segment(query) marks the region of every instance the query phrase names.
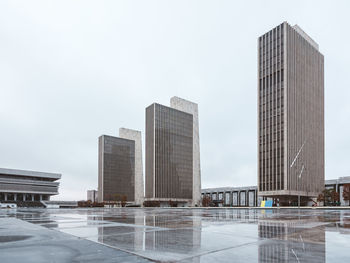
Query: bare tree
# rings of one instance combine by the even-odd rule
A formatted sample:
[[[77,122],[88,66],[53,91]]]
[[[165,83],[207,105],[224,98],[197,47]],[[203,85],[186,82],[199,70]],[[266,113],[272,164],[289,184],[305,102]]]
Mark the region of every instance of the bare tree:
[[[209,206],[211,202],[211,198],[208,196],[203,196],[202,201],[202,206],[204,207],[208,207]]]
[[[330,193],[330,197],[331,201],[333,204],[333,205],[337,205],[340,199],[340,197],[338,192],[335,191],[337,190],[331,189]]]
[[[321,194],[320,193],[316,201],[323,202],[324,204],[324,206],[326,206],[330,204],[335,204],[333,203],[339,200],[339,196],[334,189],[324,189]]]
[[[109,201],[108,202],[112,201],[112,197],[111,194],[107,194],[105,198],[105,201]]]
[[[122,195],[121,200],[121,206],[124,207],[125,207],[125,206],[127,202],[127,196],[126,195]]]
[[[323,202],[324,205],[325,200],[324,193],[323,192],[319,194],[317,198],[318,203],[319,202]]]

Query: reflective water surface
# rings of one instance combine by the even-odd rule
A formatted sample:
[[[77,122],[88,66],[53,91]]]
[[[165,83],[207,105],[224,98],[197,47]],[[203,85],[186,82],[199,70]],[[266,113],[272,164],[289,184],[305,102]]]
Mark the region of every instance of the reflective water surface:
[[[14,217],[51,229],[59,231],[125,251],[156,261],[170,262],[337,262],[350,260],[350,210],[317,210],[313,209],[305,210],[289,209],[271,210],[249,209],[199,209],[119,208],[110,209],[24,209],[1,211],[1,216]]]

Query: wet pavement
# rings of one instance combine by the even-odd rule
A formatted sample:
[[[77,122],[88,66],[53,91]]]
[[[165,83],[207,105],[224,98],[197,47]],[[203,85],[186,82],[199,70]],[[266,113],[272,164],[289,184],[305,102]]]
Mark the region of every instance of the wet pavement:
[[[165,262],[342,262],[350,262],[350,210],[288,209],[205,209],[116,208],[112,209],[32,209],[0,210],[0,262],[145,262],[156,261]]]

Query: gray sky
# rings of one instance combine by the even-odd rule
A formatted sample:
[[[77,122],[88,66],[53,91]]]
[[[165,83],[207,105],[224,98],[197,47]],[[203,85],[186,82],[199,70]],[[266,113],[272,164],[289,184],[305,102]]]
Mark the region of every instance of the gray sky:
[[[154,102],[169,105],[170,98],[174,95],[199,103],[202,182],[202,187],[257,185],[257,92],[257,37],[284,21],[298,25],[318,43],[325,60],[326,179],[350,175],[350,122],[349,51],[350,1],[292,1],[189,1],[145,1],[12,1],[2,0],[0,4],[0,167],[24,169],[62,173],[60,193],[56,200],[86,199],[86,190],[97,188],[97,139],[101,134],[118,135],[119,126],[141,130],[144,138],[144,123],[145,107]]]

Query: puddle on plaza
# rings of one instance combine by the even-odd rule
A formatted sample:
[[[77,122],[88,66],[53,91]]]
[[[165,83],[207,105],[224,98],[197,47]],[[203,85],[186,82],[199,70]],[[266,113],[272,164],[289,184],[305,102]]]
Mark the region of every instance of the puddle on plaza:
[[[25,240],[31,237],[32,236],[22,235],[8,235],[4,236],[0,235],[0,243],[4,243],[20,241]]]
[[[54,227],[60,231],[103,244],[137,254],[150,259],[163,261],[186,260],[186,262],[212,262],[215,254],[218,258],[247,257],[250,261],[265,262],[273,261],[278,262],[319,262],[334,261],[346,258],[350,245],[350,210],[297,210],[221,209],[129,209],[79,209],[67,211],[61,210],[59,214],[46,210],[45,219],[51,221],[46,227]],[[41,218],[36,213],[36,217],[25,216],[29,221]]]

